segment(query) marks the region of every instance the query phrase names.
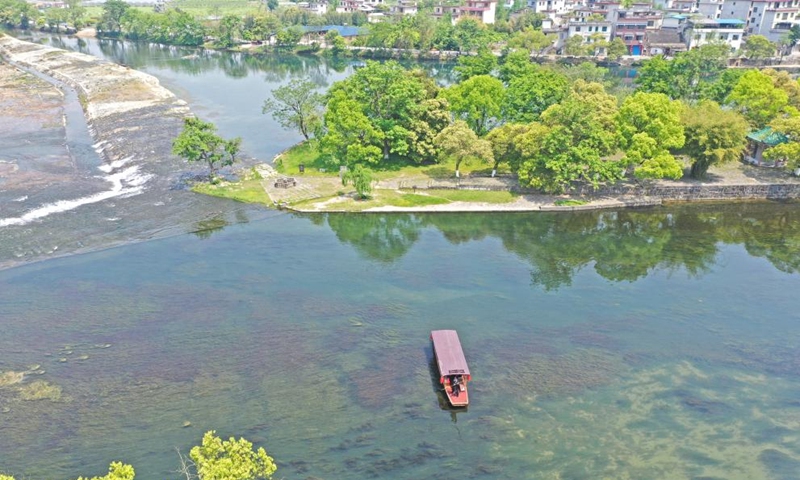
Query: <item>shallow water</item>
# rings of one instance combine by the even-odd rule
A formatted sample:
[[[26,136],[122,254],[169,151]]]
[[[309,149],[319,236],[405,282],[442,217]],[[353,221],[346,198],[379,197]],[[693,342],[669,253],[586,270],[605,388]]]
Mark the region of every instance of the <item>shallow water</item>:
[[[258,221],[246,210],[207,220],[200,207],[177,210],[198,232],[0,271],[0,372],[25,372],[23,383],[13,383],[18,375],[0,376],[8,385],[0,387],[0,469],[24,478],[72,478],[103,473],[113,459],[134,464],[139,479],[177,478],[175,446],[185,453],[210,428],[222,435],[241,435],[266,448],[279,464],[278,478],[386,479],[472,477],[498,479],[794,479],[800,468],[800,334],[796,295],[800,282],[800,219],[796,204],[748,203],[562,214],[292,215],[275,212]],[[345,74],[311,59],[277,61],[271,71],[239,58],[209,53],[186,59],[193,51],[113,42],[105,45],[55,39],[95,52],[127,52],[124,62],[153,74],[217,123],[225,135],[242,135],[254,156],[269,157],[297,138],[276,129],[259,110],[264,94],[292,75],[319,74],[329,81]],[[438,328],[457,328],[474,376],[468,411],[441,410],[427,333]],[[28,400],[35,381],[47,382],[39,400]],[[135,240],[136,221],[117,238]]]
[[[19,384],[0,388],[1,469],[35,478],[63,478],[100,473],[112,459],[134,463],[140,478],[172,478],[178,462],[173,447],[187,451],[207,429],[244,436],[265,447],[277,461],[281,478],[654,478],[790,479],[800,465],[800,402],[797,301],[791,293],[799,287],[797,248],[800,232],[796,205],[747,204],[565,214],[278,216],[258,222],[41,263],[0,273],[0,316],[3,320],[0,370],[23,371],[39,365],[24,381],[43,380],[61,388],[60,399],[20,400]],[[428,331],[439,328],[458,328],[474,379],[469,410],[456,413],[441,409],[432,370]]]

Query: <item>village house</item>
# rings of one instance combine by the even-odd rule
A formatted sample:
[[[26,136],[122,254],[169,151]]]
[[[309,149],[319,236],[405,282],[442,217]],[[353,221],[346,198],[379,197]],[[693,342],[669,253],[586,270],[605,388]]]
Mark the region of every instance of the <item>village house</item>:
[[[774,42],[778,41],[780,37],[788,32],[792,25],[800,21],[800,3],[796,0],[769,1],[765,0],[724,0],[722,17],[744,20],[746,34],[762,35]]]
[[[774,131],[771,127],[767,127],[751,133],[746,136],[748,142],[744,157],[745,161],[754,165],[774,167],[783,165],[781,161],[773,162],[765,161],[762,154],[768,149],[777,145],[788,142],[788,138],[784,134]]]
[[[741,47],[745,29],[745,21],[737,19],[719,19],[715,20],[705,19],[699,19],[697,20],[689,20],[683,34],[684,41],[688,49],[694,48],[711,43],[717,43],[721,42],[727,44],[732,52],[738,51]]]
[[[481,21],[485,24],[491,24],[495,23],[495,19],[497,0],[466,0],[463,5],[450,5],[438,4],[434,6],[433,15],[439,18],[445,15],[449,14],[454,21],[463,17],[473,17]]]

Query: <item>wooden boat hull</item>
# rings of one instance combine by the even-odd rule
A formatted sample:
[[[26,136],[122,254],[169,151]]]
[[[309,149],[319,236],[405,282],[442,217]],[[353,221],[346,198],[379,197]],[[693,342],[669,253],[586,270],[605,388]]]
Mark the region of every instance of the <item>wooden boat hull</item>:
[[[466,384],[472,379],[457,334],[454,330],[439,330],[431,332],[434,353],[440,376],[440,384],[443,386],[450,405],[456,407],[466,407],[469,403],[469,396]],[[455,382],[456,390],[452,389]]]

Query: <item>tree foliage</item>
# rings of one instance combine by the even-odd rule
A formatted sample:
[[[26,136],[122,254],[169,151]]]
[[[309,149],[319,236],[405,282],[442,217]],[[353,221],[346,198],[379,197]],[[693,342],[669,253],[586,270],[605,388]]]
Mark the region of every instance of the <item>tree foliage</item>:
[[[91,477],[91,479],[87,477],[79,477],[79,480],[133,480],[135,476],[134,468],[130,465],[124,464],[120,462],[112,462],[109,468],[109,473],[101,477],[99,476]]]
[[[765,150],[763,155],[765,159],[772,160],[780,160],[785,162],[787,168],[791,170],[800,168],[800,115],[791,115],[774,120],[770,125],[775,131],[786,135],[788,142],[776,145]]]
[[[638,92],[624,100],[616,118],[621,147],[626,151],[626,164],[634,168],[635,176],[642,178],[671,178],[676,179],[682,177],[682,166],[668,151],[682,147],[684,143],[684,132],[681,120],[682,104],[661,93]]]
[[[172,153],[192,162],[205,162],[209,169],[209,179],[214,182],[219,167],[233,165],[240,148],[241,139],[237,137],[231,140],[226,140],[216,134],[216,127],[211,123],[190,116],[184,120],[184,129],[173,142]]]
[[[602,85],[579,80],[574,84],[571,94],[561,102],[550,107],[542,114],[542,122],[548,129],[540,139],[540,144],[535,155],[524,159],[519,169],[520,184],[542,189],[547,192],[558,193],[566,191],[574,182],[585,181],[595,186],[618,179],[622,174],[618,162],[606,158],[617,150],[617,139],[615,124],[617,105],[615,97],[606,93]]]
[[[254,450],[252,443],[243,438],[237,440],[232,437],[227,440],[223,440],[215,435],[215,431],[208,431],[203,437],[201,445],[192,448],[189,456],[195,464],[199,480],[253,480],[270,479],[277,469],[273,459],[269,457],[263,447]]]
[[[761,128],[778,115],[788,103],[788,94],[783,90],[775,86],[772,77],[758,70],[750,70],[743,74],[727,98],[727,102],[734,105],[754,127]]]
[[[505,93],[505,89],[501,81],[488,75],[479,75],[443,90],[442,95],[448,100],[451,109],[455,116],[464,121],[479,135],[483,135],[494,125],[500,121]]]
[[[776,45],[763,35],[747,35],[741,49],[742,53],[746,58],[758,61],[773,57],[776,51]]]
[[[360,164],[355,164],[344,173],[341,179],[344,186],[352,183],[358,195],[362,200],[368,198],[372,190],[372,176],[371,171]]]
[[[462,162],[481,161],[479,162],[493,163],[493,154],[491,144],[489,141],[479,138],[471,128],[463,121],[459,120],[441,131],[435,140],[439,146],[441,159],[455,162],[456,176],[459,176],[459,168]]]
[[[549,68],[534,66],[526,74],[520,75],[511,79],[507,88],[503,105],[504,117],[507,121],[520,122],[526,122],[537,121],[542,113],[550,106],[558,103],[566,97],[569,92],[569,81],[566,76]]]
[[[465,55],[459,56],[457,61],[458,65],[454,69],[458,74],[461,81],[465,80],[478,75],[491,75],[498,65],[498,59],[487,47],[481,47],[478,51],[476,55]]]
[[[322,118],[321,108],[324,97],[317,90],[317,85],[308,79],[294,79],[287,84],[278,88],[273,91],[273,98],[265,100],[262,109],[263,114],[271,113],[274,119],[285,128],[294,128],[300,131],[306,140],[321,126]]]
[[[683,150],[692,160],[690,175],[694,178],[704,178],[710,166],[740,159],[746,144],[745,136],[749,129],[747,122],[740,114],[734,111],[722,108],[715,102],[706,99],[694,106],[685,108],[682,114],[682,122],[684,126],[685,143]]]

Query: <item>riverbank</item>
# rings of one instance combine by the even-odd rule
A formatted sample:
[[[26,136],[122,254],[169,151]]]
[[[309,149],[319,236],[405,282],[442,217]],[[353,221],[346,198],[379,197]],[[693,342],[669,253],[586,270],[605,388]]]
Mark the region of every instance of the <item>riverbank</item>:
[[[3,85],[3,123],[14,127],[1,129],[0,144],[13,147],[0,149],[0,180],[4,188],[0,195],[0,269],[40,260],[93,251],[144,240],[198,231],[207,220],[238,224],[242,209],[259,212],[255,209],[191,193],[186,186],[188,180],[202,172],[192,172],[183,160],[171,154],[171,143],[182,127],[184,118],[191,113],[186,104],[161,85],[155,77],[95,57],[1,36],[0,51]]]

